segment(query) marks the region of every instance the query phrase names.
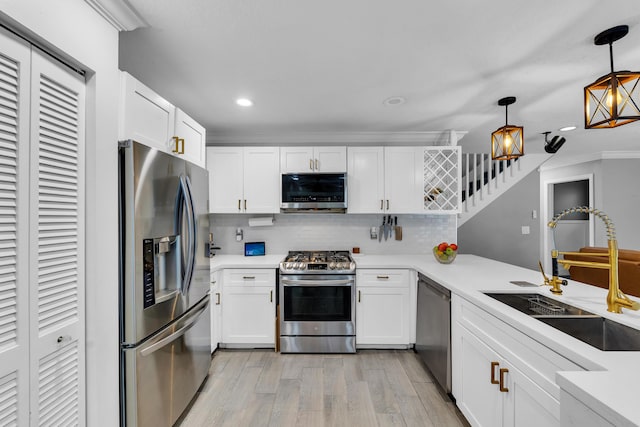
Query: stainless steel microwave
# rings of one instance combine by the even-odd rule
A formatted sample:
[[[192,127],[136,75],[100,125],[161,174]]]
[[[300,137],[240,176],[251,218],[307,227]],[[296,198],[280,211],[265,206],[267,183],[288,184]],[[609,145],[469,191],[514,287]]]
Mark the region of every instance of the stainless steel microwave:
[[[347,206],[347,173],[289,173],[281,175],[281,212],[335,212],[342,213],[346,212]]]

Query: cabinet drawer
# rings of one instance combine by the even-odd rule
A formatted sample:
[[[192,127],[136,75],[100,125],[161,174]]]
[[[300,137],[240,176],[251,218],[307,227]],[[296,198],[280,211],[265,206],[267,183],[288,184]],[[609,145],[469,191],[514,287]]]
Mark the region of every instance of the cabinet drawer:
[[[459,323],[508,360],[525,375],[530,378],[539,386],[558,401],[560,396],[560,390],[555,381],[556,371],[583,371],[583,368],[497,318],[490,313],[461,298],[455,298],[452,302],[455,318]]]
[[[409,270],[399,269],[394,270],[384,269],[358,269],[356,275],[356,282],[358,286],[374,286],[409,287],[409,282],[410,274]]]
[[[223,282],[224,286],[235,286],[239,285],[244,286],[271,286],[275,284],[275,270],[271,269],[225,269],[224,271]]]

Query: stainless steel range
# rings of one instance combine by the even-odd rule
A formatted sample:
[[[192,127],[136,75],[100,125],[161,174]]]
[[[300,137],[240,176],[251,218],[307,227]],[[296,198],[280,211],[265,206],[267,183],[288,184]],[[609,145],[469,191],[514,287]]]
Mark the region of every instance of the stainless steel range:
[[[279,290],[280,318],[280,350],[284,353],[355,353],[355,264],[348,251],[290,251],[288,255],[280,264]]]

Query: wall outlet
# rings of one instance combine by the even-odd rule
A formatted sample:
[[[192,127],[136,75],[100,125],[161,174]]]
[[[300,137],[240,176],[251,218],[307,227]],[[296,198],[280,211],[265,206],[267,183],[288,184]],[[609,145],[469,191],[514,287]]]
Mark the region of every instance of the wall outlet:
[[[530,227],[528,226],[522,226],[521,228],[521,232],[523,235],[527,235],[530,234]]]

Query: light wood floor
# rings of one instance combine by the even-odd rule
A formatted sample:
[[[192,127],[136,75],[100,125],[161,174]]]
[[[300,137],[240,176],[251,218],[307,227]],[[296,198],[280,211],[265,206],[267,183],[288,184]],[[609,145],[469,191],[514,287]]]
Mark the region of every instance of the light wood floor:
[[[294,426],[426,426],[443,427],[468,425],[453,403],[441,392],[414,352],[410,350],[360,350],[355,355],[330,355],[280,354],[270,350],[218,350],[213,356],[208,380],[179,425],[183,427],[218,426],[275,426],[279,427]]]

